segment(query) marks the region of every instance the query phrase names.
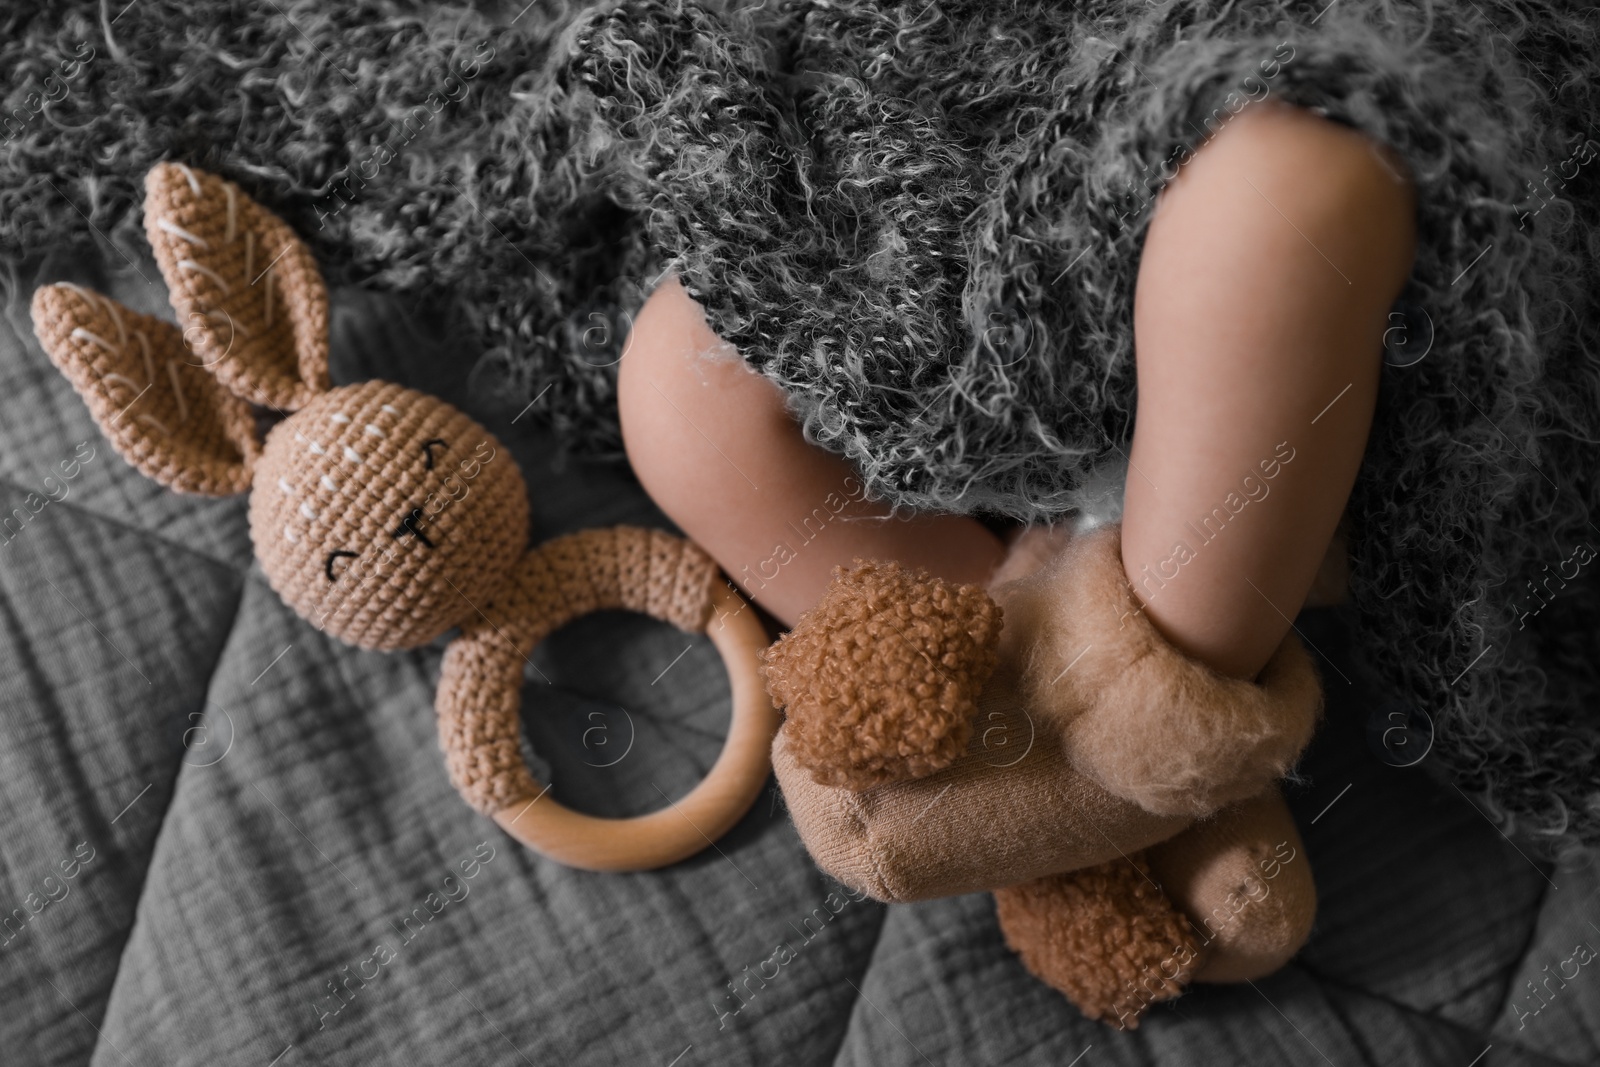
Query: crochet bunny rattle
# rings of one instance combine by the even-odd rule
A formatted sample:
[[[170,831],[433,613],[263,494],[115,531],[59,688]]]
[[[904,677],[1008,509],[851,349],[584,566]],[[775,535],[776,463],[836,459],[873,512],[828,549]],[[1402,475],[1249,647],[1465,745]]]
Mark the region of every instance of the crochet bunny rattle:
[[[469,804],[528,846],[568,865],[598,870],[637,870],[673,863],[703,849],[744,815],[765,783],[777,716],[756,672],[766,633],[703,549],[662,531],[626,526],[580,531],[529,549],[526,483],[510,454],[483,426],[442,400],[381,380],[332,388],[328,373],[327,292],[311,253],[287,225],[224,179],[180,164],[164,162],[146,174],[145,227],[181,328],[69,283],[40,287],[31,302],[35,333],[117,451],[144,475],[178,492],[222,496],[249,492],[249,526],[257,557],[272,588],[301,616],[334,637],[367,650],[416,648],[459,626],[444,656],[435,706],[450,779]],[[618,820],[584,816],[561,806],[533,781],[520,752],[522,664],[539,640],[576,616],[608,608],[645,612],[689,632],[708,633],[729,670],[734,713],[723,751],[705,779],[685,797],[649,815]],[[253,405],[288,414],[259,442]]]

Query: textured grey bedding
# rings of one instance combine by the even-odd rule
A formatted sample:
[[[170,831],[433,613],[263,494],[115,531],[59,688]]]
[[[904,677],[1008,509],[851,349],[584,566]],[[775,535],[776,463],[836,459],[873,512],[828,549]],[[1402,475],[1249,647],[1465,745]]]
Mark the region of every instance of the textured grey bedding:
[[[364,653],[326,639],[277,601],[252,563],[243,501],[175,497],[143,479],[110,450],[30,334],[25,297],[38,282],[69,277],[161,314],[165,295],[108,252],[104,264],[57,260],[21,285],[0,337],[0,601],[0,1064],[57,1064],[785,1064],[1588,1064],[1600,1061],[1600,969],[1579,946],[1600,946],[1600,878],[1531,863],[1458,793],[1379,760],[1367,724],[1382,721],[1380,695],[1348,666],[1346,621],[1338,612],[1308,611],[1300,621],[1328,683],[1328,720],[1290,793],[1319,883],[1322,908],[1311,946],[1281,974],[1250,986],[1200,989],[1156,1010],[1136,1033],[1091,1024],[1026,973],[1002,943],[987,895],[890,908],[846,894],[811,865],[773,788],[717,847],[662,872],[610,876],[568,870],[526,852],[463,804],[445,777],[431,705],[442,643],[410,654]],[[604,815],[639,813],[687,791],[715,759],[728,713],[728,689],[711,643],[640,616],[603,612],[561,630],[535,652],[523,699],[528,743],[565,804]],[[471,353],[452,352],[448,336],[420,344],[388,298],[347,290],[334,293],[335,381],[381,376],[443,393],[482,419],[512,448],[530,483],[537,537],[618,521],[669,526],[623,467],[549,465],[544,441],[466,392]]]

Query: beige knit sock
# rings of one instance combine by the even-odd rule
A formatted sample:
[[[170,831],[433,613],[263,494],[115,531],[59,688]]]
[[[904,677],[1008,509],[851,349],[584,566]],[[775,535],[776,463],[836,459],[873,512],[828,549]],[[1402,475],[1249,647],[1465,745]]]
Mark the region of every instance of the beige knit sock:
[[[1204,961],[1193,980],[1206,982],[1240,982],[1264,977],[1282,967],[1308,939],[1316,910],[1316,892],[1304,844],[1276,785],[1255,797],[1235,803],[1148,850],[1145,856],[1166,894],[1194,925],[1195,940],[1201,944]]]

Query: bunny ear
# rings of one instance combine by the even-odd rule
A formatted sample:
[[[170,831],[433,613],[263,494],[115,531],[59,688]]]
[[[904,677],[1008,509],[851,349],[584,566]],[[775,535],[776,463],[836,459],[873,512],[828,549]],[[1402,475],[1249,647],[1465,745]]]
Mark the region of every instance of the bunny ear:
[[[168,322],[133,311],[98,293],[69,284],[46,285],[35,292],[31,309],[35,333],[49,356],[85,400],[94,419],[115,449],[133,466],[152,480],[179,492],[221,496],[246,492],[260,447],[254,435],[254,416],[247,402],[225,390],[212,375],[192,361],[180,330]]]
[[[328,368],[328,306],[325,286],[310,251],[282,220],[253,201],[230,181],[179,163],[161,163],[146,175],[145,224],[148,238],[169,290],[169,299],[197,358],[232,392],[256,404],[286,411],[296,410],[330,387]]]

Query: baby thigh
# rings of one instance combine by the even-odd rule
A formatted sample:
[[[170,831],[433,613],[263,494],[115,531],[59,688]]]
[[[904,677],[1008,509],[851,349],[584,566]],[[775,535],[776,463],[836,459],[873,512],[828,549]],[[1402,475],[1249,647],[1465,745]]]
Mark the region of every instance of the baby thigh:
[[[644,303],[633,325],[618,371],[618,404],[625,449],[636,476],[660,509],[709,553],[745,592],[787,627],[821,598],[836,566],[858,558],[896,560],[958,584],[985,582],[1004,556],[1000,540],[974,518],[931,514],[889,520],[887,504],[868,496],[856,471],[847,460],[806,441],[778,386],[751,369],[707,324],[701,307],[670,274]]]

